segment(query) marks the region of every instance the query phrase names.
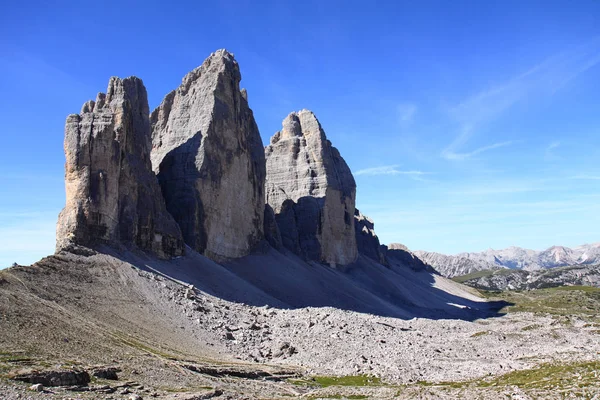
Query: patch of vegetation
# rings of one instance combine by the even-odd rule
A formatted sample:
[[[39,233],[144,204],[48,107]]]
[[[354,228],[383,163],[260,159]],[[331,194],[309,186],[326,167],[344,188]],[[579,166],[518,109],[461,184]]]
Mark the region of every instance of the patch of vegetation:
[[[600,361],[587,361],[567,364],[555,363],[545,363],[531,369],[513,371],[506,374],[493,377],[487,377],[475,380],[460,382],[441,382],[437,383],[424,381],[417,382],[418,385],[428,387],[442,387],[457,389],[470,387],[471,388],[507,387],[514,386],[527,390],[543,390],[564,391],[575,394],[587,395],[586,388],[598,389],[598,374],[600,370]]]
[[[480,270],[482,271],[478,271],[464,275],[452,277],[451,280],[452,280],[459,283],[463,283],[473,279],[476,279],[493,275],[493,270]]]
[[[380,378],[366,375],[356,375],[352,376],[343,376],[339,377],[327,376],[316,376],[311,378],[316,382],[322,387],[335,386],[354,386],[358,387],[367,386],[381,386],[382,384]]]
[[[306,379],[289,379],[288,382],[297,385],[312,385],[321,387],[338,386],[364,387],[367,386],[382,386],[383,384],[380,378],[367,375],[351,375],[347,376],[342,376],[338,377],[332,376],[316,376]]]
[[[307,397],[310,399],[351,399],[349,400],[358,399],[365,399],[369,398],[368,396],[364,395],[347,395],[335,394],[332,394],[328,395],[319,395],[312,397]]]
[[[126,345],[146,353],[152,354],[152,355],[168,359],[178,359],[174,355],[166,352],[162,350],[159,350],[130,337],[124,335],[119,333],[113,333],[113,336],[120,342]]]
[[[600,288],[581,286],[563,286],[559,287],[521,291],[480,291],[483,297],[491,300],[500,301],[505,301],[513,304],[502,309],[501,312],[529,312],[554,315],[559,316],[569,316],[576,315],[584,317],[591,317],[597,315],[600,305]]]
[[[470,336],[472,337],[475,338],[473,337],[478,337],[483,336],[489,334],[489,331],[481,331],[474,333]]]
[[[522,331],[528,331],[535,330],[541,328],[541,325],[537,324],[531,324],[533,325],[529,325],[522,328]]]
[[[574,386],[583,387],[598,383],[597,375],[600,370],[600,361],[590,361],[567,364],[551,363],[546,363],[532,369],[513,371],[486,381],[480,381],[479,385],[484,387],[491,386],[507,386],[511,385],[526,389],[568,389]]]

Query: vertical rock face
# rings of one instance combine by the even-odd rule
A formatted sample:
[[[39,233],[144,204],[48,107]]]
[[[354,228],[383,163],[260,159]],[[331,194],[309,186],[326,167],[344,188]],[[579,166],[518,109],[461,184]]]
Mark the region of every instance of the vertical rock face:
[[[354,262],[357,257],[357,248],[354,227],[354,217],[356,184],[349,168],[337,150],[331,144],[314,114],[307,110],[290,113],[283,123],[283,129],[274,135],[265,150],[267,167],[266,192],[267,202],[274,211],[281,235],[283,245],[290,250],[307,258],[327,263],[344,265]]]
[[[224,50],[219,50],[207,58],[202,65],[185,76],[180,87],[168,94],[151,116],[153,150],[151,156],[153,169],[157,175],[168,209],[180,226],[185,242],[198,251],[215,259],[240,257],[248,254],[264,237],[265,198],[264,194],[265,168],[264,150],[258,129],[247,101],[247,94],[240,91],[239,85],[241,77],[238,65],[231,54]]]
[[[381,246],[379,239],[375,233],[374,228],[374,222],[368,217],[364,215],[357,209],[355,209],[354,222],[358,252],[386,266],[387,263],[385,255],[385,246]]]
[[[145,87],[140,79],[135,77],[121,79],[114,77],[109,80],[107,94],[99,93],[96,100],[85,103],[79,115],[73,114],[67,118],[64,144],[66,159],[66,206],[60,214],[57,229],[57,250],[68,248],[71,244],[90,245],[98,243],[121,244],[138,247],[164,258],[182,254],[184,245],[179,228],[166,209],[157,180],[151,169],[150,154],[151,146],[148,101]]]

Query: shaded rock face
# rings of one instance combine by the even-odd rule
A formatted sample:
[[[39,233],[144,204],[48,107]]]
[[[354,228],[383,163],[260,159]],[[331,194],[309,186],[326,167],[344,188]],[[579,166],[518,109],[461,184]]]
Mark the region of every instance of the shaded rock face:
[[[64,146],[66,158],[66,206],[60,214],[57,226],[57,251],[70,248],[74,245],[90,246],[99,243],[134,246],[163,258],[182,255],[184,245],[179,228],[166,209],[157,180],[151,169],[150,156],[151,145],[147,95],[145,87],[139,78],[133,77],[122,79],[112,77],[109,82],[107,93],[99,93],[96,100],[85,103],[79,115],[70,115],[66,121]]]
[[[364,215],[357,209],[355,209],[354,218],[354,222],[358,252],[384,265],[387,265],[386,256],[387,247],[381,245],[379,239],[375,233],[374,228],[374,222],[368,217]]]
[[[153,169],[157,175],[168,209],[180,226],[185,242],[200,253],[217,260],[244,256],[251,252],[264,237],[265,197],[264,193],[265,161],[262,141],[245,93],[241,92],[239,86],[241,77],[238,65],[231,54],[224,50],[219,50],[207,58],[202,65],[185,76],[180,86],[166,96],[161,104],[151,115],[153,149],[151,155]]]
[[[393,265],[399,265],[410,268],[416,271],[424,271],[438,273],[430,265],[424,262],[404,245],[397,243],[390,243],[385,254],[388,262]]]
[[[357,257],[357,249],[354,228],[354,217],[356,184],[349,168],[337,150],[327,138],[319,122],[313,113],[307,110],[290,114],[283,122],[283,129],[272,137],[270,145],[265,148],[267,170],[266,189],[266,200],[275,213],[283,245],[288,249],[306,258],[330,264],[346,265],[355,261]]]

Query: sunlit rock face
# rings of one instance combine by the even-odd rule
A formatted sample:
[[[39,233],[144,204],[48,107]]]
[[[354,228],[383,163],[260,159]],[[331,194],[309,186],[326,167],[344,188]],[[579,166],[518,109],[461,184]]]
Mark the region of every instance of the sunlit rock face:
[[[96,100],[85,103],[80,113],[70,115],[66,121],[64,146],[66,158],[65,172],[66,192],[66,206],[60,214],[57,226],[57,251],[67,249],[73,245],[91,246],[101,243],[142,249],[163,258],[168,258],[182,254],[184,245],[179,227],[167,211],[156,176],[152,172],[150,158],[151,143],[148,100],[146,90],[141,80],[135,77],[123,79],[112,77],[106,93],[99,93]]]
[[[336,148],[332,146],[315,115],[311,111],[303,110],[289,114],[283,122],[282,130],[274,135],[265,150],[267,168],[266,191],[266,200],[275,213],[283,245],[288,249],[308,259],[334,265],[346,265],[355,261],[358,255],[354,227],[354,220],[356,185],[352,173]]]
[[[151,156],[153,169],[158,177],[168,209],[180,226],[186,243],[200,253],[217,260],[241,257],[250,253],[264,237],[265,196],[264,191],[265,173],[265,161],[263,144],[245,93],[239,86],[241,78],[239,67],[232,54],[224,50],[219,50],[208,57],[201,66],[186,75],[178,88],[167,95],[158,108],[153,111],[151,117],[153,147]]]

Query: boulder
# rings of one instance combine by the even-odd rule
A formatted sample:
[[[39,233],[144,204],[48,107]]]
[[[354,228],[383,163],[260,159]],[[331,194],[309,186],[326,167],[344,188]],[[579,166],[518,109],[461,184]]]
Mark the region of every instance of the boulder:
[[[311,111],[303,110],[289,114],[283,122],[283,128],[272,137],[270,144],[265,150],[267,168],[266,191],[266,199],[268,204],[274,211],[284,247],[308,259],[335,265],[345,265],[354,262],[358,256],[354,228],[354,217],[356,184],[349,168],[337,150],[327,138],[317,118]]]
[[[87,385],[90,381],[90,375],[85,371],[80,371],[76,370],[68,371],[34,371],[14,376],[13,379],[19,381],[34,384],[39,384],[46,387],[60,386],[79,385]]]
[[[77,245],[92,246],[101,243],[141,248],[165,259],[182,254],[184,245],[179,228],[166,209],[156,177],[152,172],[150,160],[151,141],[146,90],[140,78],[132,77],[124,79],[111,77],[106,94],[100,92],[95,101],[89,101],[83,105],[81,113],[70,115],[66,121],[64,146],[66,158],[65,167],[66,205],[60,214],[57,226],[57,251],[68,249]]]
[[[358,252],[384,265],[387,265],[387,261],[385,255],[387,248],[381,245],[379,239],[375,233],[374,228],[374,222],[368,217],[364,215],[357,209],[355,209],[354,222]]]
[[[264,189],[265,173],[265,159],[262,141],[245,93],[241,93],[239,85],[241,78],[239,67],[232,54],[224,50],[219,50],[208,57],[201,66],[186,75],[178,88],[167,95],[159,106],[151,115],[153,149],[151,154],[152,166],[157,175],[168,209],[180,226],[185,242],[200,253],[217,260],[241,257],[250,253],[263,239],[265,204]]]

